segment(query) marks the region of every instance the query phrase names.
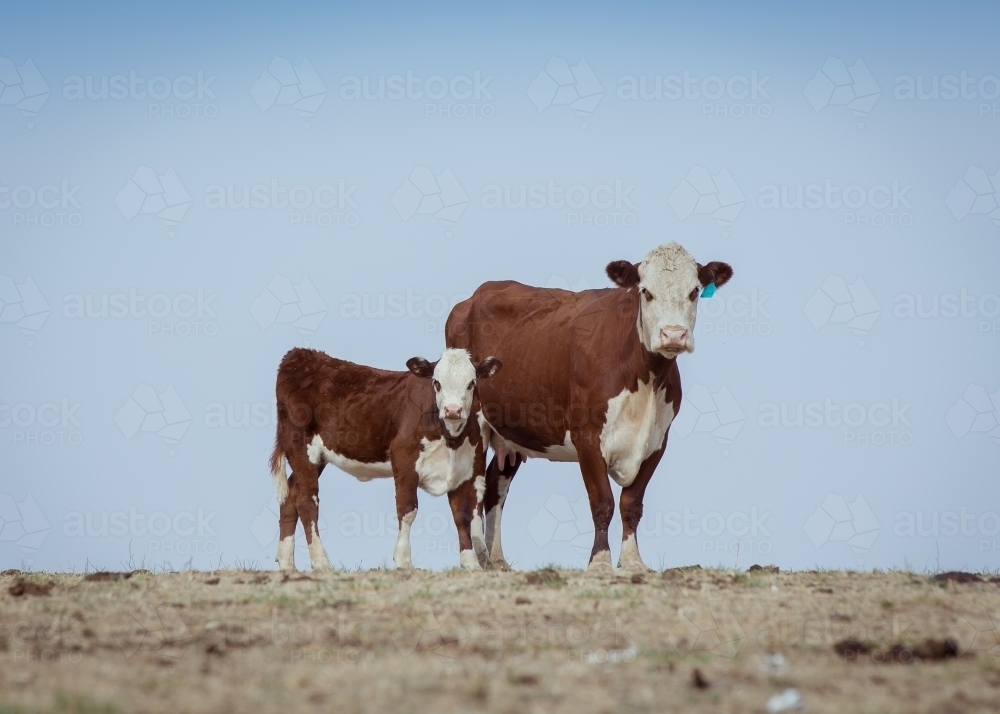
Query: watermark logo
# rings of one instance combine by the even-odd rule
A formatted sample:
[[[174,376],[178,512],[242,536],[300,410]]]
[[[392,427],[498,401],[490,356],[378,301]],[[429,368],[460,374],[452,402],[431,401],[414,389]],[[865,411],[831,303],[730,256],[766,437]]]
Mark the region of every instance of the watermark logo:
[[[33,128],[33,121],[49,96],[50,89],[29,57],[20,67],[15,66],[14,62],[8,58],[0,57],[0,105],[8,105],[15,106],[28,120],[27,125],[29,129]]]
[[[327,89],[307,58],[297,67],[293,67],[289,61],[280,57],[275,57],[259,79],[255,81],[250,90],[251,95],[263,113],[275,105],[290,106],[298,112],[301,117],[306,118],[314,116],[327,95]],[[305,122],[305,128],[309,129],[310,123]]]
[[[735,658],[746,639],[746,634],[733,613],[725,605],[694,603],[678,608],[677,621],[666,639],[679,654],[688,654],[693,652],[708,653],[729,659]]]
[[[29,495],[18,505],[11,496],[0,493],[0,542],[14,542],[19,546],[25,556],[34,555],[41,546],[48,534],[50,526],[38,507],[33,498]],[[28,560],[26,564],[31,565],[34,560]]]
[[[633,227],[636,223],[635,206],[629,196],[636,186],[619,179],[596,185],[573,184],[568,186],[557,184],[553,178],[544,183],[512,185],[488,184],[483,187],[480,204],[482,208],[490,210],[554,210],[567,212],[567,225],[581,227]]]
[[[584,497],[571,504],[564,494],[551,493],[546,501],[528,523],[527,530],[539,550],[553,542],[567,542],[580,552],[589,552],[593,543],[594,530],[591,509],[588,499]]]
[[[845,106],[859,119],[858,126],[860,130],[864,128],[864,120],[874,106],[881,93],[880,88],[861,58],[849,69],[843,60],[831,56],[807,84],[804,93],[814,110],[818,112],[829,105]]]
[[[183,218],[192,203],[192,199],[171,166],[159,177],[152,168],[140,166],[116,196],[115,202],[125,219],[130,222],[138,214],[156,214],[167,228],[175,227]],[[172,239],[176,234],[170,231],[169,235]]]
[[[526,92],[540,113],[551,106],[570,106],[581,120],[581,127],[586,129],[588,120],[603,96],[604,90],[596,76],[583,57],[576,66],[571,68],[565,59],[552,57],[546,66],[530,84]]]
[[[34,344],[34,338],[49,315],[50,307],[31,278],[27,277],[19,286],[10,277],[0,275],[0,324],[15,324],[28,339],[27,346],[31,348]]]
[[[881,312],[881,308],[863,278],[859,276],[853,284],[848,285],[842,277],[830,275],[806,304],[804,310],[807,317],[817,331],[828,324],[844,324],[852,330],[858,339],[858,347],[864,347],[864,338],[872,328]]]
[[[399,216],[405,221],[418,214],[431,214],[444,226],[454,226],[468,205],[468,197],[450,169],[446,167],[442,173],[435,177],[431,170],[422,166],[417,166],[392,197],[391,201]]]
[[[724,385],[714,394],[704,385],[693,385],[684,389],[682,407],[671,425],[671,434],[683,439],[693,433],[708,433],[722,446],[722,456],[728,456],[730,447],[744,425],[746,417],[728,388]]]
[[[992,394],[988,394],[985,388],[972,383],[947,413],[945,420],[956,438],[960,439],[970,433],[986,433],[993,438],[995,443],[1000,444],[1000,425],[997,415],[1000,410],[1000,388]]]
[[[736,75],[725,78],[713,74],[702,79],[692,75],[691,70],[683,70],[683,76],[675,74],[666,76],[625,75],[618,78],[617,98],[622,100],[667,101],[687,100],[691,101],[702,100],[702,116],[719,118],[768,117],[772,114],[772,107],[767,103],[770,99],[765,87],[771,75],[760,76],[757,70],[753,70],[748,75]]]
[[[75,196],[82,186],[70,183],[69,179],[61,179],[58,184],[54,182],[39,185],[21,184],[10,187],[0,185],[0,210],[14,209],[11,212],[13,226],[28,228],[80,227],[83,222],[83,215],[80,211],[81,207]]]
[[[959,617],[952,631],[958,643],[960,652],[991,657],[996,661],[1000,661],[1000,607],[992,608],[980,602],[976,602],[968,607]]]
[[[868,552],[881,530],[881,526],[863,497],[859,494],[852,503],[848,504],[842,496],[829,492],[821,504],[803,526],[814,547],[819,548],[828,542],[846,542],[855,553],[863,555]],[[863,565],[863,560],[858,562]]]
[[[176,452],[175,446],[183,436],[191,421],[192,417],[172,386],[168,386],[165,392],[158,394],[152,386],[140,384],[117,412],[114,420],[127,440],[139,432],[152,432],[158,434],[167,446],[169,455],[174,456]]]
[[[823,402],[815,401],[805,403],[767,402],[760,405],[757,424],[763,428],[818,428],[835,429],[846,428],[843,432],[845,445],[859,446],[910,445],[915,441],[908,412],[913,406],[913,402],[903,401],[898,397],[868,404],[853,402],[842,405],[827,396]]]
[[[946,203],[956,220],[961,220],[971,214],[986,214],[993,220],[996,225],[1000,226],[1000,207],[998,207],[997,194],[1000,183],[1000,171],[990,178],[982,167],[970,166],[965,174],[951,190],[946,198]]]
[[[713,177],[707,169],[695,165],[669,196],[669,202],[678,218],[683,221],[693,214],[707,214],[712,216],[723,229],[723,237],[729,237],[728,229],[737,218],[747,200],[725,167]]]
[[[218,113],[218,106],[212,102],[217,99],[211,87],[216,79],[216,75],[206,76],[204,70],[198,70],[196,77],[181,75],[172,79],[163,75],[157,75],[147,79],[141,76],[133,69],[128,74],[104,75],[96,78],[101,84],[97,88],[94,76],[71,75],[64,79],[63,97],[68,100],[119,101],[130,99],[134,101],[151,100],[148,106],[148,116],[164,118],[215,117]],[[178,100],[182,103],[165,102],[163,100]]]
[[[844,225],[859,228],[876,228],[900,226],[906,228],[913,226],[912,206],[906,196],[912,188],[912,184],[902,184],[898,178],[893,178],[891,184],[875,184],[868,187],[858,184],[851,184],[844,187],[835,185],[831,179],[826,179],[823,184],[815,183],[791,185],[765,184],[760,187],[757,205],[764,210],[819,210],[823,209],[843,211]]]
[[[262,330],[266,329],[273,324],[291,324],[307,339],[315,333],[326,314],[327,307],[308,277],[304,277],[296,286],[286,276],[276,275],[251,305],[250,312]]]
[[[211,184],[206,189],[203,205],[210,210],[289,210],[289,221],[291,227],[312,228],[356,227],[361,221],[353,195],[359,186],[341,178],[336,184],[330,183],[311,185],[301,183],[288,185],[276,179],[266,183],[236,185]]]
[[[194,637],[184,621],[175,609],[164,607],[153,607],[143,604],[133,610],[112,637],[125,656],[129,658],[141,651],[156,652],[163,662],[175,662],[181,658]]]

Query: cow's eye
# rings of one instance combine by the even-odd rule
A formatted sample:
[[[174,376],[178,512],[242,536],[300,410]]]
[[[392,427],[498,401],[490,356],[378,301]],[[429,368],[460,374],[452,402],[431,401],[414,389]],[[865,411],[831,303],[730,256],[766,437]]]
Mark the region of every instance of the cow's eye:
[[[467,390],[471,390],[474,388],[475,384],[475,380],[472,381],[471,380],[467,387]]]
[[[441,389],[441,385],[439,381],[435,379],[432,381],[435,391],[440,391]]]
[[[652,295],[646,288],[641,288],[641,292],[643,296],[647,302],[653,300],[653,296]]]
[[[691,292],[689,295],[689,299],[692,301],[696,300],[699,297],[700,291],[698,287],[695,287]]]

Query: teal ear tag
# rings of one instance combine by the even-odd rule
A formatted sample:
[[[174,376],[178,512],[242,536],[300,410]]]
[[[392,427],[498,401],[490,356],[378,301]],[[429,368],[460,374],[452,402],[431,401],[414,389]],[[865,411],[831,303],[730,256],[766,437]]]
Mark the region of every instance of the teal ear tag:
[[[709,298],[713,297],[717,289],[715,283],[710,283],[705,286],[701,292],[700,297],[705,298]]]

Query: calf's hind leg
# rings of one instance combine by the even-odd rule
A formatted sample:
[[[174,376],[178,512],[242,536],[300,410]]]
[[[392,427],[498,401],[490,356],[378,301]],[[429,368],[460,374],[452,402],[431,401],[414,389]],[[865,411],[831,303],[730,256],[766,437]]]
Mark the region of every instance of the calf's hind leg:
[[[319,487],[318,480],[324,464],[322,462],[318,465],[311,462],[305,453],[289,458],[296,489],[295,498],[295,506],[305,532],[312,568],[317,571],[330,570],[331,566],[318,532]],[[289,501],[293,497],[290,492]]]
[[[283,503],[280,504],[279,525],[279,542],[276,560],[281,571],[295,571],[294,554],[294,544],[295,532],[298,519],[298,512],[296,506],[297,486],[295,475],[293,474],[288,480],[288,492]]]

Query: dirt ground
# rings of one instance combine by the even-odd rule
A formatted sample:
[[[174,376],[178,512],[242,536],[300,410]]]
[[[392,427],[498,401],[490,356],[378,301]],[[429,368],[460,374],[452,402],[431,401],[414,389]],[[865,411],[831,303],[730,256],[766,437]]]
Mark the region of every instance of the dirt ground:
[[[1000,706],[1000,581],[961,582],[908,573],[796,572],[673,569],[639,576],[546,570],[531,572],[335,572],[327,574],[238,571],[69,575],[4,573],[0,579],[0,712],[404,712],[451,711],[530,712],[766,712],[781,702],[813,712],[996,712]]]

